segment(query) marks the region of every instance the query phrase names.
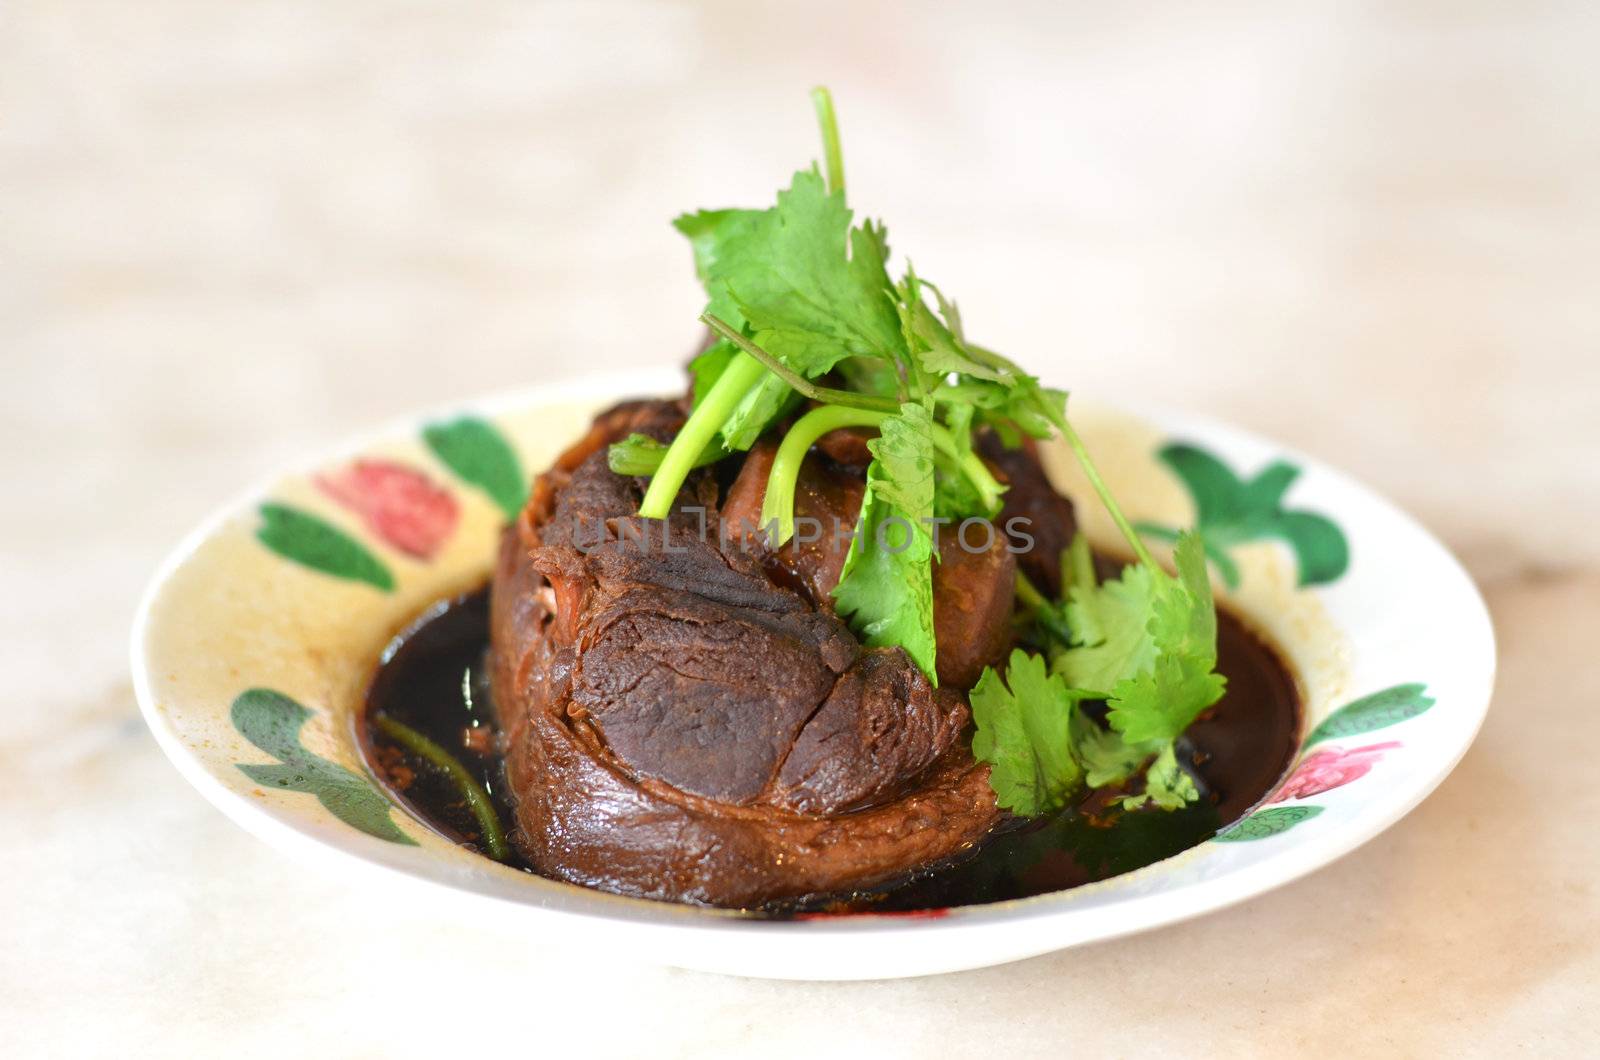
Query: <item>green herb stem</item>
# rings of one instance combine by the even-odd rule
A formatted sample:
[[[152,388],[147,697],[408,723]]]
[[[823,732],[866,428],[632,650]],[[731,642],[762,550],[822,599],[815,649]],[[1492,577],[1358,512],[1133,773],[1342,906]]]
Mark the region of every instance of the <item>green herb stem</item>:
[[[761,514],[761,527],[774,527],[773,546],[781,546],[793,535],[794,499],[800,468],[809,450],[821,437],[834,430],[849,427],[879,427],[892,413],[834,405],[824,405],[810,411],[796,421],[782,441],[770,471]],[[943,425],[933,424],[930,432],[934,446],[954,461],[958,469],[978,491],[990,510],[996,506],[1004,489],[975,452],[961,453],[951,432]]]
[[[838,429],[852,426],[877,427],[892,413],[832,405],[823,405],[808,412],[795,422],[781,442],[770,471],[761,514],[761,527],[772,528],[771,544],[778,548],[794,534],[794,498],[801,466],[811,446],[824,435]]]
[[[1058,424],[1065,439],[1074,452],[1087,477],[1106,509],[1140,561],[1151,569],[1160,570],[1140,537],[1126,517],[1099,473],[1083,442],[1066,418],[1062,418]]]
[[[970,449],[963,453],[958,450],[952,432],[936,423],[933,429],[933,443],[956,461],[957,467],[978,492],[985,507],[985,514],[997,511],[1006,487],[998,482],[978,454]]]
[[[505,861],[509,855],[509,849],[496,811],[488,793],[458,760],[436,742],[414,729],[386,715],[378,715],[373,724],[383,734],[407,750],[442,770],[462,794],[482,830],[483,844],[488,855],[498,861]]]
[[[1040,591],[1025,574],[1018,570],[1015,575],[1015,589],[1016,597],[1021,606],[1031,613],[1037,612],[1047,606],[1049,602]]]
[[[1062,550],[1058,559],[1061,584],[1061,599],[1068,600],[1076,588],[1087,592],[1095,589],[1097,583],[1092,552],[1087,537],[1079,530],[1067,549]]]
[[[651,476],[657,473],[670,446],[641,434],[633,434],[621,442],[613,443],[608,450],[608,466],[614,473],[626,476]],[[702,451],[693,463],[696,468],[716,463],[730,454],[719,442],[713,442]]]
[[[1064,608],[1048,599],[1021,570],[1017,570],[1015,577],[1015,597],[1022,613],[1026,615],[1028,620],[1050,635],[1062,648],[1071,643],[1071,631],[1065,619]]]
[[[760,361],[742,354],[732,359],[710,389],[696,406],[670,446],[647,489],[639,510],[640,516],[657,519],[666,518],[681,486],[703,452],[750,389],[757,384],[767,369]]]
[[[818,86],[811,92],[824,143],[828,192],[844,196],[845,185],[840,138],[831,94],[827,88]]]
[[[817,385],[793,370],[724,321],[708,312],[699,319],[721,337],[731,342],[747,355],[757,361],[801,395],[815,401],[854,408],[892,413],[898,411],[898,404],[890,399]]]

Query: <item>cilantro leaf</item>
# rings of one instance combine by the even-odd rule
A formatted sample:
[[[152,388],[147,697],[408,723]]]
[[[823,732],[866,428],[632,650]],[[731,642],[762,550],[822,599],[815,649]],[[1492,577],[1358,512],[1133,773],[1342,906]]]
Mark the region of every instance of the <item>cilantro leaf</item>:
[[[968,516],[977,515],[991,516],[980,493],[968,478],[959,471],[945,455],[939,452],[936,456],[935,494],[935,514],[940,518],[958,523]]]
[[[879,437],[867,443],[873,455],[854,540],[832,595],[840,612],[869,646],[897,645],[903,647],[920,668],[936,683],[932,588],[932,542],[929,529],[934,503],[934,463],[931,416],[923,406],[910,402],[882,422]]]
[[[739,329],[748,325],[725,281],[728,270],[724,260],[730,252],[737,258],[745,241],[759,237],[763,226],[769,223],[772,210],[723,209],[705,210],[679,216],[673,223],[691,241],[697,273],[709,295],[706,311]],[[788,413],[799,399],[782,381],[768,373],[725,412],[717,433],[725,450],[747,451],[769,425]],[[732,343],[722,338],[691,361],[694,403],[698,406],[739,351]]]
[[[1096,585],[1086,541],[1080,534],[1063,560],[1067,623],[1072,644],[1053,653],[1052,668],[1067,684],[1106,700],[1109,731],[1087,722],[1074,731],[1075,746],[1090,772],[1090,786],[1121,782],[1133,774],[1146,759],[1156,758],[1146,773],[1144,793],[1124,800],[1131,806],[1151,801],[1166,809],[1198,796],[1191,778],[1176,765],[1174,742],[1198,715],[1222,696],[1226,680],[1216,672],[1216,621],[1203,544],[1197,534],[1184,534],[1174,550],[1176,578],[1151,564],[1130,565],[1119,577]]]
[[[1108,700],[1108,722],[1132,744],[1156,741],[1169,743],[1177,738],[1200,713],[1222,696],[1226,679],[1214,672],[1215,659],[1175,652],[1159,654],[1151,667],[1119,682]]]
[[[765,222],[771,210],[723,209],[719,210],[704,210],[678,216],[673,222],[674,227],[690,240],[695,262],[697,276],[705,287],[710,300],[705,310],[741,328],[745,322],[735,301],[726,289],[722,261],[727,247],[737,247]]]
[[[737,347],[727,340],[719,339],[693,358],[688,366],[692,381],[692,397],[694,406],[701,404],[717,380],[738,352]]]
[[[885,229],[869,221],[854,229],[842,193],[829,193],[815,169],[797,172],[788,191],[779,191],[777,205],[765,210],[714,210],[682,215],[673,224],[691,241],[697,272],[708,294],[707,312],[740,330],[753,333],[758,344],[792,370],[814,379],[847,357],[896,358],[902,347],[885,264],[888,248]],[[769,372],[725,411],[717,430],[725,449],[747,450],[770,425],[792,410],[799,400],[785,382]],[[698,357],[692,366],[697,405],[739,351],[723,340]]]
[[[967,343],[958,309],[953,301],[948,301],[938,286],[918,276],[908,263],[905,278],[898,287],[903,331],[907,333],[913,353],[927,372],[941,378],[954,373],[1012,388],[1024,375],[1009,362],[987,351],[979,351]],[[928,307],[922,295],[923,288],[933,291],[938,305],[937,314]]]
[[[1158,591],[1157,573],[1142,565],[1130,565],[1116,578],[1100,584],[1075,584],[1068,595],[1067,618],[1076,646],[1056,654],[1055,668],[1073,685],[1108,695],[1120,680],[1153,664],[1158,648],[1151,631],[1153,600]]]
[[[760,437],[770,425],[786,416],[801,404],[801,398],[781,379],[769,371],[733,409],[721,430],[722,444],[730,451],[747,451]]]
[[[969,695],[976,729],[972,747],[974,757],[991,765],[990,785],[1000,806],[1024,817],[1061,810],[1081,788],[1120,787],[1147,765],[1142,789],[1115,800],[1128,810],[1151,803],[1163,810],[1175,810],[1200,797],[1194,779],[1179,765],[1172,741],[1131,741],[1121,732],[1101,726],[1080,708],[1083,700],[1096,698],[1093,693],[1071,687],[1059,672],[1050,672],[1041,656],[1015,649],[1003,676],[990,667]]]
[[[891,286],[884,262],[888,249],[884,228],[869,223],[852,229],[852,213],[839,193],[829,194],[815,169],[796,172],[790,187],[778,194],[777,205],[747,227],[739,228],[717,248],[708,284],[714,303],[722,290],[733,299],[758,344],[807,377],[821,374],[846,356],[863,355],[892,359],[904,348],[897,315],[890,297]]]
[[[1080,711],[1072,729],[1072,741],[1075,753],[1086,772],[1086,783],[1093,788],[1120,784],[1134,774],[1150,758],[1152,751],[1148,748],[1130,744],[1118,733],[1103,727]]]
[[[963,342],[952,327],[938,318],[921,297],[919,279],[910,270],[898,289],[903,332],[912,340],[912,351],[924,372],[941,379],[953,373],[1008,386],[1014,385],[1015,379],[996,368],[980,362],[969,355]]]
[[[1159,590],[1152,595],[1148,631],[1156,656],[1148,668],[1136,670],[1116,684],[1108,701],[1110,725],[1131,742],[1174,741],[1203,710],[1218,700],[1225,689],[1225,678],[1216,672],[1216,621],[1203,545],[1198,535],[1191,533],[1181,536],[1173,554],[1179,578],[1159,574],[1152,581]]]
[[[1175,747],[1171,744],[1166,744],[1146,772],[1144,792],[1123,797],[1120,801],[1124,808],[1133,809],[1152,802],[1162,810],[1175,810],[1199,799],[1199,792],[1192,777],[1180,767],[1177,761]]]
[[[1196,715],[1221,695],[1221,678],[1211,673],[1216,661],[1215,613],[1201,540],[1193,533],[1182,535],[1173,553],[1179,575],[1175,577],[1145,563],[1127,567],[1120,577],[1097,585],[1076,577],[1069,593],[1067,615],[1076,645],[1056,654],[1054,665],[1072,685],[1105,694],[1112,700],[1112,723],[1119,731],[1157,729],[1153,735],[1129,735],[1131,741],[1175,738],[1189,722],[1168,733],[1171,724],[1136,716],[1155,710],[1173,719]],[[1178,702],[1149,704],[1150,696],[1181,692]],[[1118,700],[1124,700],[1122,724],[1117,721]],[[1087,547],[1074,542],[1074,551]]]
[[[998,805],[1020,816],[1034,816],[1063,808],[1084,783],[1084,772],[1073,752],[1072,731],[1082,693],[1069,688],[1060,675],[1049,673],[1042,657],[1014,649],[1003,680],[993,668],[987,668],[969,696],[976,728],[972,748],[974,757],[990,765],[990,781]]]

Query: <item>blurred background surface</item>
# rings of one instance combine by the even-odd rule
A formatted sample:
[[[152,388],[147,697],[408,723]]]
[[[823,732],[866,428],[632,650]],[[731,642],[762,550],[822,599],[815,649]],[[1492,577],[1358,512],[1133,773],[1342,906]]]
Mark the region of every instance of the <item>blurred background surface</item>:
[[[1491,597],[1506,658],[1486,737],[1444,789],[1402,826],[1316,879],[1198,924],[975,975],[875,987],[785,987],[634,968],[613,988],[638,1002],[640,1044],[696,1034],[701,1045],[805,1050],[817,1005],[878,1014],[859,1042],[925,1053],[995,1020],[975,1042],[1169,1051],[1210,1032],[1268,1047],[1557,1045],[1600,976],[1597,844],[1575,821],[1600,813],[1600,799],[1574,780],[1550,795],[1551,748],[1595,745],[1600,582],[1600,7],[1587,3],[1064,4],[438,3],[10,0],[0,6],[0,517],[0,656],[15,699],[0,737],[1,898],[0,1017],[40,1041],[269,1047],[362,1008],[363,1044],[452,1042],[446,1024],[415,1020],[421,979],[371,986],[394,966],[444,978],[486,1025],[549,1010],[527,996],[563,983],[563,954],[502,952],[445,924],[418,928],[330,882],[310,880],[189,794],[140,728],[125,672],[126,633],[138,593],[162,554],[204,514],[283,462],[412,410],[593,369],[679,360],[695,341],[701,299],[672,215],[697,206],[757,205],[818,150],[806,89],[826,82],[839,102],[853,205],[888,220],[892,244],[958,297],[973,336],[1082,394],[1204,409],[1334,462],[1404,504],[1458,551]],[[262,953],[260,980],[217,981],[250,948]],[[1358,929],[1323,932],[1318,914],[1333,909]],[[102,1011],[65,1022],[88,987]]]

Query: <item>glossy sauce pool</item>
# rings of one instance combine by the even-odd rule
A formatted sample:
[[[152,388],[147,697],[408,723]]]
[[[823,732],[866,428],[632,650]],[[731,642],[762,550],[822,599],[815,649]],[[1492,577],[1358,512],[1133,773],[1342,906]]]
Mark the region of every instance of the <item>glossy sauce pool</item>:
[[[890,886],[863,894],[824,897],[767,911],[777,916],[808,912],[915,911],[1016,899],[1062,890],[1127,872],[1171,856],[1201,842],[1254,807],[1284,774],[1300,739],[1301,707],[1296,682],[1276,651],[1233,616],[1218,609],[1218,668],[1228,679],[1226,695],[1191,726],[1179,744],[1179,761],[1188,766],[1203,797],[1181,811],[1113,809],[1107,793],[1093,793],[1062,814],[1005,827],[957,862],[925,871]],[[460,793],[442,771],[400,747],[369,723],[384,714],[416,729],[450,751],[489,792],[506,828],[514,818],[502,775],[484,657],[489,638],[488,593],[484,590],[435,604],[393,640],[383,654],[358,723],[358,739],[369,766],[394,799],[441,834],[476,848],[481,842],[478,824]],[[509,864],[536,873],[513,849]]]

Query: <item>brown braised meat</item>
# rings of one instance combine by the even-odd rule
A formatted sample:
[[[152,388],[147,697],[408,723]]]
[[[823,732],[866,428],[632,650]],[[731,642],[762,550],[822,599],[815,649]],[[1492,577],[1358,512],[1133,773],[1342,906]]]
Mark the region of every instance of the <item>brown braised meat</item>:
[[[535,867],[551,876],[624,894],[738,907],[872,887],[966,852],[999,820],[986,773],[967,750],[965,687],[1008,646],[1013,563],[1002,542],[975,555],[944,545],[934,587],[942,688],[935,689],[901,649],[864,649],[834,613],[829,596],[844,554],[830,542],[769,554],[724,528],[744,512],[758,513],[771,451],[758,447],[724,499],[711,472],[692,475],[667,521],[639,519],[641,483],[609,471],[603,446],[634,431],[669,439],[683,423],[679,404],[644,402],[620,406],[597,419],[594,428],[537,481],[528,506],[506,536],[492,591],[492,680],[508,742],[506,771],[516,803],[515,840]],[[854,522],[862,491],[860,469],[815,455],[807,461],[796,511]]]
[[[720,509],[725,532],[745,550],[761,558],[769,575],[778,583],[798,590],[819,608],[832,610],[831,591],[838,583],[860,509],[866,463],[844,464],[814,452],[803,461],[795,490],[796,535],[777,550],[769,549],[760,530],[760,513],[776,445],[763,441],[752,449]],[[942,686],[968,689],[978,680],[984,667],[999,662],[1010,649],[1016,563],[1005,535],[992,526],[979,523],[965,529],[947,524],[937,528],[939,560],[933,567],[933,580],[937,675]],[[848,452],[842,439],[858,437],[852,431],[837,431],[823,437],[822,452]]]
[[[1043,469],[1035,442],[1025,436],[1017,449],[1006,449],[993,433],[979,437],[977,448],[987,463],[1007,485],[1002,511],[996,520],[1007,532],[1017,550],[1021,569],[1047,596],[1055,597],[1060,591],[1060,555],[1071,543],[1077,531],[1074,510],[1070,501],[1054,489]]]

